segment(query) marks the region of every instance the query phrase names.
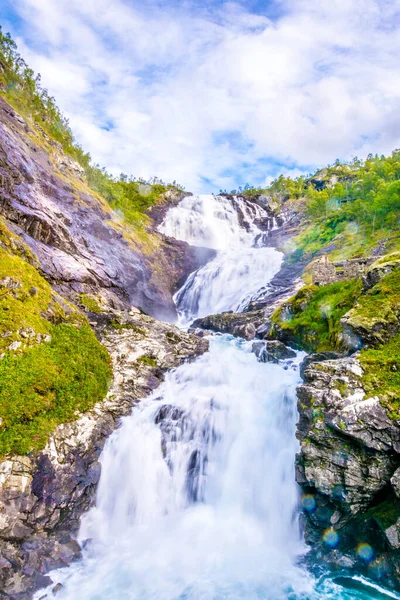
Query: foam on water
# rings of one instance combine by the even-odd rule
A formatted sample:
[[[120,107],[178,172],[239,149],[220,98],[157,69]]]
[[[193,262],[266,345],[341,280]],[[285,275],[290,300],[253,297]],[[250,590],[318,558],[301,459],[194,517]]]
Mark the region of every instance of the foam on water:
[[[300,566],[299,560],[305,551],[298,525],[298,492],[294,475],[295,456],[298,445],[295,435],[297,417],[295,389],[300,380],[298,365],[302,356],[283,364],[259,363],[251,350],[251,343],[221,336],[211,339],[210,352],[166,375],[165,381],[152,395],[135,408],[108,440],[101,456],[102,471],[95,506],[83,517],[79,537],[84,548],[83,559],[69,568],[51,574],[54,581],[64,584],[56,596],[61,600],[339,600],[383,598],[386,592],[378,586],[357,581],[356,588],[349,589],[329,579],[316,580]],[[216,258],[196,273],[176,297],[185,318],[237,306],[269,281],[280,265],[281,257],[274,249],[252,247],[257,227],[253,220],[260,217],[258,206],[241,206],[240,201],[208,196],[186,198],[180,205],[169,212],[162,228],[169,235],[218,249]],[[53,597],[51,587],[36,594],[35,599]]]
[[[274,249],[257,245],[256,241],[261,235],[256,223],[266,215],[258,205],[239,198],[229,198],[211,195],[186,197],[180,204],[169,211],[160,229],[163,233],[194,245],[217,249],[216,257],[189,277],[184,285],[174,297],[182,323],[188,323],[196,317],[229,310],[239,310],[245,306],[255,292],[265,285],[279,271],[282,260],[282,254]]]

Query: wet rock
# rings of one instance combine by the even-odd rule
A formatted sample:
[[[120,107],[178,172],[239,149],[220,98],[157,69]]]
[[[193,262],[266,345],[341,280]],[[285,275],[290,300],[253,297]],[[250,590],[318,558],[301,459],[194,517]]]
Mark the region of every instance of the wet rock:
[[[337,352],[327,351],[326,352],[322,352],[310,354],[305,357],[300,365],[300,374],[303,378],[305,369],[314,362],[321,362],[327,360],[334,360],[342,357],[342,354]]]
[[[400,468],[398,468],[393,474],[390,481],[396,497],[400,499]]]
[[[184,411],[180,408],[173,405],[164,405],[157,411],[154,420],[155,424],[159,424],[165,420],[169,420],[176,421],[182,418]]]
[[[384,276],[390,273],[394,270],[400,268],[400,253],[398,252],[391,254],[387,255],[379,259],[370,266],[365,274],[363,278],[363,282],[364,292],[372,288],[382,280]]]
[[[247,340],[255,339],[256,329],[262,322],[264,318],[262,311],[257,312],[238,313],[226,312],[197,319],[191,324],[191,329],[199,328],[224,333],[228,333],[237,337],[242,337]]]
[[[391,581],[395,586],[398,581],[396,573],[400,566],[399,524],[400,504],[395,495],[399,490],[400,456],[400,428],[398,422],[391,420],[378,397],[370,397],[364,389],[362,379],[363,371],[357,355],[336,358],[324,352],[318,362],[319,354],[308,358],[302,368],[304,382],[298,389],[298,402],[299,418],[297,434],[302,449],[296,459],[296,478],[303,491],[303,524],[306,541],[312,545],[314,558],[319,553],[329,563],[330,539],[334,542],[338,556],[354,555],[355,569],[362,570],[373,555],[376,560],[387,561]],[[358,548],[360,541],[368,545],[359,553]],[[325,533],[331,529],[334,533],[329,539]],[[396,552],[387,554],[388,545]],[[373,549],[369,558],[369,546]]]
[[[212,333],[211,331],[199,328],[190,328],[189,327],[188,332],[201,338],[210,336]]]
[[[277,363],[281,360],[285,360],[296,356],[296,352],[286,346],[282,342],[275,340],[263,342],[257,342],[253,343],[252,350],[256,355],[260,362],[272,362]]]

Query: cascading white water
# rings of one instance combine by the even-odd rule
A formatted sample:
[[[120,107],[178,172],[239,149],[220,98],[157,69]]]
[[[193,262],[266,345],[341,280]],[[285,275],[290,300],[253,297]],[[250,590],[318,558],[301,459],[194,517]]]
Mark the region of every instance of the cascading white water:
[[[168,374],[160,388],[133,410],[109,439],[101,456],[102,470],[95,506],[82,519],[80,539],[85,549],[82,561],[51,576],[64,585],[57,595],[60,600],[341,600],[372,598],[373,594],[344,590],[328,580],[318,584],[295,561],[303,550],[297,520],[298,491],[294,480],[294,463],[297,446],[295,431],[297,417],[295,388],[299,381],[298,366],[301,357],[281,364],[259,363],[251,350],[251,343],[233,339],[229,335],[212,338],[208,353]],[[177,235],[221,247],[215,220],[223,219],[225,236],[244,240],[236,248],[243,251],[252,235],[253,221],[248,217],[247,231],[238,225],[237,218],[226,206],[225,200],[192,200],[194,216],[185,199],[187,214],[184,218],[178,207],[167,217],[168,229]],[[206,206],[211,220],[204,226],[195,206]],[[229,292],[226,280],[217,274],[212,281],[219,283],[221,297]],[[36,593],[35,600],[54,597],[50,589]],[[263,284],[267,283],[275,269],[265,266]],[[267,248],[270,261],[275,251]],[[195,275],[205,281],[201,270]],[[240,281],[248,282],[245,273]]]
[[[247,202],[243,199],[209,195],[187,197],[176,207],[170,210],[160,228],[161,232],[194,245],[204,246],[218,250],[216,257],[189,277],[184,285],[175,296],[175,301],[183,323],[188,323],[196,317],[229,310],[241,310],[257,290],[258,290],[278,272],[282,261],[282,254],[271,248],[257,246],[255,240],[261,233],[255,222],[266,217],[266,213],[257,204]]]
[[[97,505],[83,518],[80,539],[92,538],[91,543],[80,566],[64,573],[64,587],[59,598],[93,600],[115,600],[123,598],[146,600],[189,600],[284,598],[295,588],[304,593],[311,591],[310,579],[293,565],[300,543],[296,516],[297,492],[294,480],[294,456],[297,444],[294,434],[296,419],[295,385],[298,381],[298,367],[258,363],[248,344],[222,336],[213,339],[209,353],[169,374],[161,388],[124,419],[122,427],[111,436],[102,455],[102,474],[97,496]]]

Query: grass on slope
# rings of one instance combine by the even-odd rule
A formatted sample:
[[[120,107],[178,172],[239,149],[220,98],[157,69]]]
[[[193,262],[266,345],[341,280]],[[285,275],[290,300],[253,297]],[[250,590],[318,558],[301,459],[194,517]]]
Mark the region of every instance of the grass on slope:
[[[382,405],[387,408],[389,416],[393,419],[400,420],[400,333],[397,333],[386,343],[376,348],[361,351],[360,358],[361,363],[364,370],[363,381],[363,387],[370,396],[379,396]]]
[[[341,330],[340,321],[344,314],[352,308],[361,291],[361,281],[355,279],[344,282],[339,282],[324,286],[307,286],[303,288],[287,303],[275,312],[272,319],[275,328],[279,328],[282,337],[295,347],[311,352],[336,349],[340,346],[339,335]]]
[[[78,413],[88,409],[105,396],[111,371],[108,353],[98,341],[87,320],[73,305],[56,295],[34,266],[23,258],[24,248],[0,220],[0,458],[10,454],[21,454],[42,448],[56,425],[76,418]]]
[[[44,132],[47,136],[61,145],[63,151],[77,161],[84,169],[87,182],[91,189],[101,195],[114,210],[120,211],[125,222],[135,226],[142,224],[145,212],[149,207],[161,201],[161,195],[170,189],[175,190],[184,189],[176,183],[166,184],[155,177],[148,182],[141,179],[128,178],[124,173],[118,179],[107,173],[105,169],[93,164],[90,157],[75,140],[68,121],[63,115],[57,106],[55,100],[41,84],[40,75],[36,75],[28,66],[18,52],[16,44],[9,34],[4,34],[0,26],[0,94],[19,112],[25,117],[31,119],[38,129],[40,134]]]

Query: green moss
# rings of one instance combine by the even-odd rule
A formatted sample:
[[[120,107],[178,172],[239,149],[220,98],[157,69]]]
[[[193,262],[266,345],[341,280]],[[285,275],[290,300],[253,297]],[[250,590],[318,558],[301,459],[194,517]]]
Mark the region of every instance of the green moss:
[[[166,335],[167,338],[170,342],[175,343],[179,343],[181,340],[181,338],[176,334],[172,332],[167,332]]]
[[[1,248],[9,253],[23,258],[29,262],[34,264],[38,264],[36,258],[26,244],[23,243],[17,236],[12,233],[6,225],[4,219],[0,217],[0,248]]]
[[[397,320],[397,312],[400,307],[400,269],[396,269],[383,277],[383,279],[366,293],[360,297],[356,307],[352,313],[355,319],[357,316],[361,319],[374,320],[374,319]]]
[[[367,393],[372,396],[379,396],[382,405],[386,407],[391,418],[396,420],[400,420],[400,334],[399,332],[386,343],[377,348],[362,350],[360,355],[360,359],[364,372],[362,379],[363,386]]]
[[[103,312],[95,297],[85,294],[80,294],[79,299],[80,303],[84,306],[87,311],[94,313],[99,313]]]
[[[32,337],[22,338],[20,334],[27,330],[32,335],[49,333],[49,322],[41,315],[48,310],[52,296],[51,288],[35,268],[18,256],[11,255],[0,248],[0,352],[8,347],[14,341],[29,342]]]
[[[361,282],[356,279],[344,282],[339,282],[324,286],[307,286],[303,288],[287,303],[290,308],[289,317],[286,309],[282,308],[275,312],[272,318],[275,330],[280,329],[284,338],[296,347],[311,351],[335,350],[340,347],[339,335],[341,331],[340,320],[343,316],[354,304],[361,291]]]
[[[109,326],[118,331],[130,330],[141,335],[146,335],[146,330],[145,330],[134,323],[122,323],[117,319],[112,319],[114,320],[110,321]]]
[[[370,518],[374,519],[382,530],[385,530],[391,526],[396,523],[400,516],[400,501],[393,497],[386,500],[382,502],[378,505],[369,509],[366,513],[364,513],[359,517],[363,520]]]
[[[0,456],[18,453],[26,453],[44,446],[48,436],[58,424],[76,418],[78,412],[87,410],[105,395],[111,372],[108,354],[98,341],[84,316],[71,304],[54,293],[48,283],[25,257],[34,263],[35,259],[0,221],[0,357],[0,449]]]
[[[333,389],[337,389],[340,393],[342,397],[346,397],[348,393],[348,387],[346,383],[341,381],[337,381],[332,385]]]
[[[76,419],[79,413],[87,410],[104,397],[111,374],[110,363],[107,352],[99,343],[90,327],[86,324],[79,326],[64,323],[50,326],[51,341],[26,350],[20,357],[10,352],[0,361],[0,415],[2,419],[0,434],[0,456],[17,453],[22,454],[42,448],[45,444],[48,436],[58,424]]]
[[[148,366],[155,367],[157,366],[157,361],[152,356],[148,355],[144,355],[137,359],[138,364],[139,362]]]

